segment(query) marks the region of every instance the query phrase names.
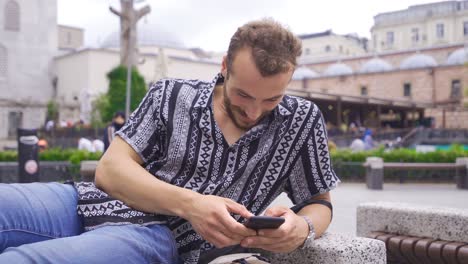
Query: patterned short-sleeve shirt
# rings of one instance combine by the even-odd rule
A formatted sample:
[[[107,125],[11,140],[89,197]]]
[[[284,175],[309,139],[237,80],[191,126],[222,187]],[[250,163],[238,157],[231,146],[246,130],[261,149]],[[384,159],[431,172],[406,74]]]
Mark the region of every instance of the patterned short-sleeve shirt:
[[[222,75],[218,74],[212,82],[193,80],[165,79],[153,85],[137,109],[117,134],[136,151],[144,162],[142,166],[155,177],[168,183],[204,194],[216,195],[229,198],[243,205],[254,214],[260,214],[282,192],[286,192],[295,204],[303,204],[316,195],[327,192],[335,187],[339,181],[331,166],[324,121],[320,111],[315,104],[307,100],[291,96],[285,96],[278,106],[232,145],[228,144],[214,118],[213,105],[213,92],[215,85],[224,82]],[[97,189],[90,183],[75,183],[79,194],[78,214],[84,215],[86,230],[109,224],[136,223],[144,224],[165,223],[170,227],[175,237],[179,252],[185,263],[197,263],[200,254],[215,247],[194,231],[190,223],[181,218],[145,213],[134,210]]]

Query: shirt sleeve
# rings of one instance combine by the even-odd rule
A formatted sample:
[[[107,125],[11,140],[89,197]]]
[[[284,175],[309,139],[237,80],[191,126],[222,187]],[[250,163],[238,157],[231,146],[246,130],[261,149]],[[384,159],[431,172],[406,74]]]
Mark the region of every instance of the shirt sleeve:
[[[308,204],[311,199],[316,196],[327,192],[335,188],[340,181],[334,171],[331,164],[330,153],[328,147],[328,140],[326,128],[323,116],[317,106],[312,104],[311,108],[312,128],[308,133],[306,140],[302,147],[294,165],[294,168],[289,176],[285,186],[285,190],[289,197],[295,205]]]
[[[146,164],[149,161],[160,159],[165,154],[166,136],[166,123],[167,117],[164,116],[164,106],[166,104],[166,80],[161,80],[154,84],[153,84],[135,111],[130,116],[123,127],[115,134],[119,136],[130,145]]]

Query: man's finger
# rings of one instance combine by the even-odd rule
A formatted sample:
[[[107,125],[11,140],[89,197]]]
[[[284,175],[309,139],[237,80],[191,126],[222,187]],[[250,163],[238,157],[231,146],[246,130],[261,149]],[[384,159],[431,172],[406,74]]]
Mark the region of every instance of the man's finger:
[[[245,218],[248,218],[255,215],[248,211],[246,207],[233,201],[234,200],[228,199],[227,198],[225,199],[227,203],[226,204],[229,212],[232,213],[238,214]]]
[[[269,216],[273,216],[277,217],[282,216],[287,213],[290,209],[285,207],[271,207],[266,210],[264,215]]]
[[[214,245],[218,248],[221,248],[233,245],[240,243],[227,236],[223,233],[218,231],[211,231],[206,235],[205,239]]]
[[[248,237],[240,242],[243,247],[258,248],[264,248],[264,247],[278,244],[283,244],[283,240],[282,239],[274,238],[263,237],[259,236],[254,236],[256,237]]]
[[[224,232],[230,235],[235,236],[233,235],[245,237],[250,236],[254,236],[256,235],[256,231],[248,228],[246,227],[242,224],[236,221],[231,215],[227,214],[226,215],[226,216],[220,219],[223,230],[224,229],[223,233]]]
[[[281,227],[280,227],[276,229],[262,229],[258,230],[258,235],[262,237],[275,238],[282,238],[286,236],[289,232],[286,230],[290,230],[289,229]]]

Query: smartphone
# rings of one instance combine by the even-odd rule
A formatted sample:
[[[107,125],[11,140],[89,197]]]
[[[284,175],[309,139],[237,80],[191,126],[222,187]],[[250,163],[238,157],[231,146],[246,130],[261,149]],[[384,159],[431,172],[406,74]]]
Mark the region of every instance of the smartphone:
[[[256,230],[263,229],[273,229],[277,228],[283,224],[285,220],[283,217],[260,216],[259,216],[252,216],[243,224],[248,228]]]

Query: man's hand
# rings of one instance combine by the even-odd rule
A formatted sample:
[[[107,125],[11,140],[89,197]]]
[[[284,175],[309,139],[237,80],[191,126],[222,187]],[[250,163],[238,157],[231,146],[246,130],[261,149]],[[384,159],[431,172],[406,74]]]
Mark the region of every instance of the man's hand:
[[[265,229],[259,230],[258,235],[247,238],[241,241],[241,246],[252,248],[260,248],[268,251],[280,253],[285,253],[293,251],[303,244],[309,233],[309,228],[307,222],[301,217],[297,215],[291,210],[289,208],[281,207],[273,207],[268,209],[265,213],[266,216],[271,216],[284,217],[285,221],[278,229]]]
[[[241,241],[247,237],[256,235],[255,231],[247,228],[242,224],[236,221],[230,214],[231,213],[240,215],[245,218],[248,218],[253,215],[244,206],[237,203],[230,199],[211,195],[200,195],[193,199],[189,207],[190,208],[183,217],[192,224],[194,230],[206,240],[219,248],[240,244]]]

